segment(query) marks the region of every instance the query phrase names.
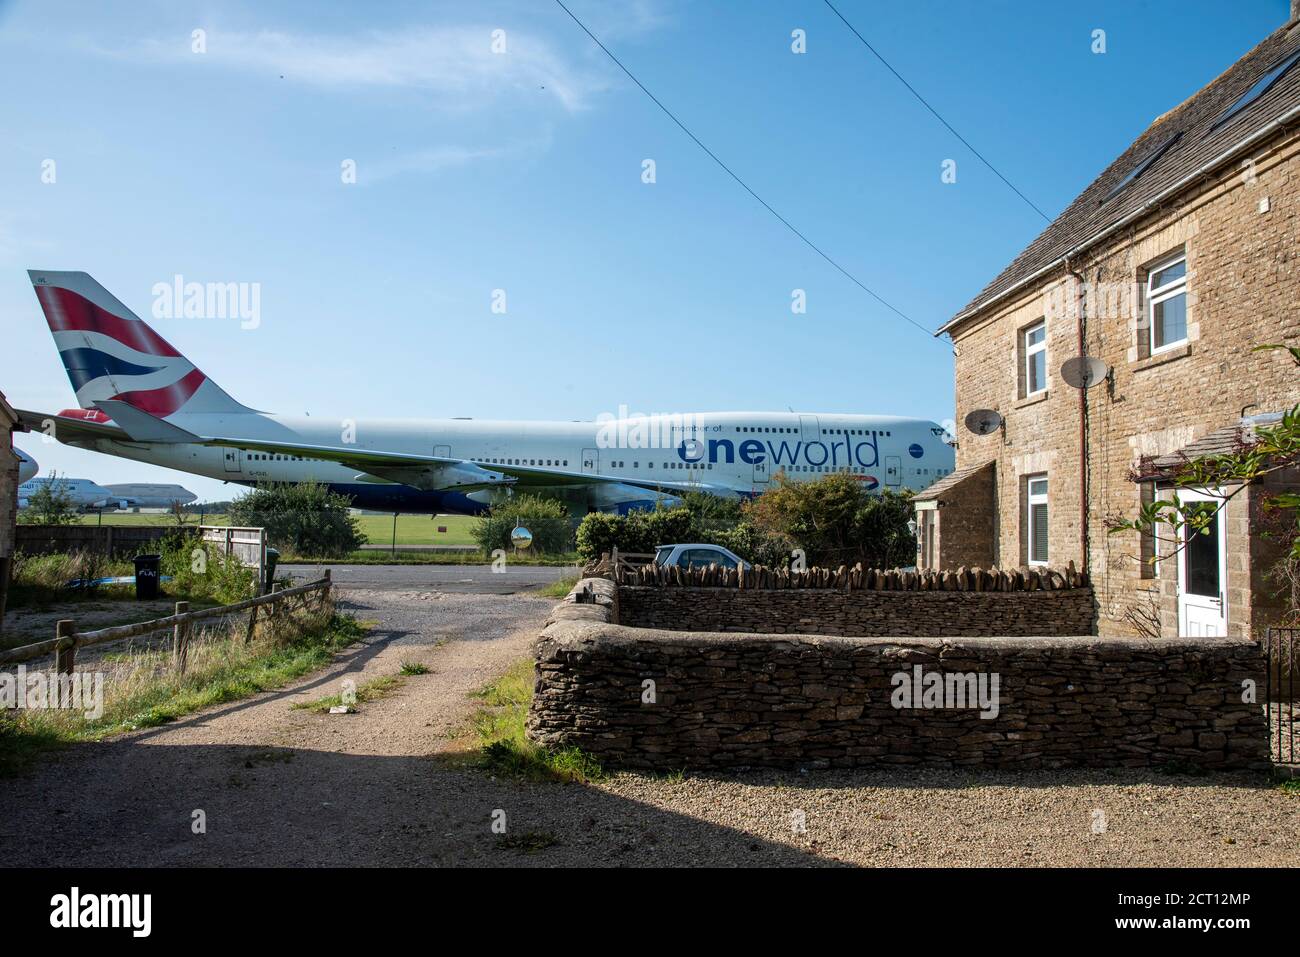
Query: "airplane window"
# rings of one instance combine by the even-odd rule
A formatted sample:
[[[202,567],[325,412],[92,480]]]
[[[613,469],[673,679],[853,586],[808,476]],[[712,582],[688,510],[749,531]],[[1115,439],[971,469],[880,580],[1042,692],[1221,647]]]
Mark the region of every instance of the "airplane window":
[[[563,461],[563,466],[566,467],[568,466],[568,461],[566,460]]]

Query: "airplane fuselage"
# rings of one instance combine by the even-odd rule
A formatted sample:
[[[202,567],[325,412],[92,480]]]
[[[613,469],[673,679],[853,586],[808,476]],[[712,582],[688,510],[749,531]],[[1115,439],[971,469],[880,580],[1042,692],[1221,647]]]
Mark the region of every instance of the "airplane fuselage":
[[[684,482],[724,496],[747,497],[763,492],[779,471],[794,481],[808,481],[836,471],[852,475],[871,489],[921,489],[954,468],[954,455],[939,426],[927,420],[887,416],[782,413],[724,412],[566,422],[455,419],[358,421],[267,415],[197,413],[172,417],[171,422],[202,435],[236,434],[249,440],[450,458],[491,471],[493,465],[519,466],[565,473],[566,479],[548,487],[544,475],[514,486],[515,493],[547,491],[565,498],[576,512],[592,509],[619,511],[653,506],[660,498],[675,498]],[[355,507],[410,512],[480,513],[506,493],[504,488],[476,490],[423,489],[380,479],[352,467],[308,457],[207,445],[148,443],[101,438],[76,440],[77,446],[238,484],[316,481],[352,498]],[[662,495],[638,486],[660,481],[674,487]],[[574,484],[573,473],[592,476],[592,485]]]

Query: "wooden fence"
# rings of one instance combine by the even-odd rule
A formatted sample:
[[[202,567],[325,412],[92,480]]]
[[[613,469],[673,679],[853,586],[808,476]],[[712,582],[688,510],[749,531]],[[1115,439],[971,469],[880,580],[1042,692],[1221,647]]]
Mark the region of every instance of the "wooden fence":
[[[633,567],[620,563],[613,565],[612,577],[618,584],[634,586],[683,586],[752,589],[820,589],[894,591],[947,591],[1010,592],[1069,589],[1087,587],[1090,579],[1070,562],[1064,569],[1025,566],[1017,569],[990,569],[961,567],[946,571],[918,571],[898,569],[868,569],[859,564],[850,567],[842,565],[836,569],[814,567],[802,571],[756,566],[746,569],[716,566],[685,568],[650,564]]]
[[[116,626],[85,632],[77,632],[73,620],[58,620],[54,638],[0,652],[0,666],[19,663],[52,653],[54,669],[59,674],[70,675],[74,670],[76,649],[142,636],[171,628],[174,664],[183,675],[185,670],[188,644],[194,623],[207,619],[218,618],[248,609],[250,613],[244,641],[251,641],[260,611],[266,607],[268,615],[273,616],[279,604],[295,604],[299,608],[306,608],[308,599],[317,595],[317,607],[323,607],[330,597],[332,576],[327,568],[322,579],[231,604],[190,612],[187,602],[176,602],[174,615],[133,624]]]
[[[165,536],[179,526],[171,525],[144,526],[106,525],[17,525],[15,531],[15,551],[30,555],[41,555],[85,551],[111,557],[130,557],[140,553],[156,550],[156,544]],[[181,527],[181,533],[189,535],[198,534],[194,526]]]

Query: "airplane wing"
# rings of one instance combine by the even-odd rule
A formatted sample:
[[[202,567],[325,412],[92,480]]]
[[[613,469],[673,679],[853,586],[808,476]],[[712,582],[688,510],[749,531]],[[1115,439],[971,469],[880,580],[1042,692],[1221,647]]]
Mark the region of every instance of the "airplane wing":
[[[326,446],[230,436],[204,436],[193,434],[132,407],[129,412],[118,408],[122,403],[105,401],[97,403],[105,414],[126,420],[114,425],[57,415],[18,410],[20,421],[30,429],[46,432],[52,419],[56,439],[105,438],[131,442],[188,443],[289,455],[337,463],[380,480],[422,489],[469,489],[507,486],[542,487],[623,484],[648,490],[673,492],[706,491],[724,495],[737,492],[729,486],[689,481],[669,481],[631,476],[597,475],[545,467],[487,464],[449,457],[371,450],[346,446]]]
[[[235,437],[209,437],[197,439],[203,445],[235,447],[277,454],[288,454],[343,464],[386,480],[424,489],[436,470],[452,466],[505,476],[509,481],[483,482],[482,487],[509,485],[516,487],[548,487],[599,484],[624,484],[652,491],[711,491],[721,495],[735,491],[725,486],[698,482],[650,480],[631,476],[594,475],[555,468],[478,463],[470,460],[424,455],[246,439]]]

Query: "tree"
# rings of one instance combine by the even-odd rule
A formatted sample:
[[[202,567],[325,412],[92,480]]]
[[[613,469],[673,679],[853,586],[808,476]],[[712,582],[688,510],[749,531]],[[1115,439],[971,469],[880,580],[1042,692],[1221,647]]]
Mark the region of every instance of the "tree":
[[[868,492],[858,481],[845,473],[832,473],[810,482],[796,482],[779,472],[771,488],[747,505],[746,516],[761,531],[788,539],[805,552],[807,565],[834,566],[862,562],[864,566],[884,568],[911,565],[915,559],[916,540],[907,525],[912,515],[911,494],[884,490],[878,493]]]
[[[1171,475],[1173,490],[1168,498],[1158,499],[1144,506],[1134,519],[1113,518],[1107,521],[1109,534],[1132,530],[1151,535],[1168,545],[1162,551],[1165,558],[1186,548],[1189,535],[1209,535],[1214,518],[1231,500],[1249,485],[1260,481],[1270,474],[1300,464],[1300,405],[1295,405],[1275,425],[1256,428],[1253,440],[1226,454],[1190,459],[1178,466]],[[1265,499],[1265,507],[1276,512],[1280,519],[1275,533],[1289,538],[1289,550],[1275,574],[1292,585],[1292,612],[1296,611],[1296,584],[1300,579],[1300,493],[1282,492]],[[1183,501],[1177,489],[1225,490],[1212,501]],[[1286,349],[1296,365],[1300,367],[1300,347],[1280,345],[1257,346],[1254,351]],[[1161,527],[1168,529],[1164,538],[1160,536]]]
[[[66,479],[60,479],[58,472],[51,472],[49,481],[41,484],[27,499],[28,506],[20,516],[24,524],[64,525],[75,524],[80,518]]]
[[[279,549],[300,557],[343,558],[366,542],[366,537],[360,530],[358,520],[350,513],[351,501],[346,496],[330,491],[327,486],[313,482],[288,484],[265,483],[231,504],[229,515],[232,526],[265,527],[269,543]]]

